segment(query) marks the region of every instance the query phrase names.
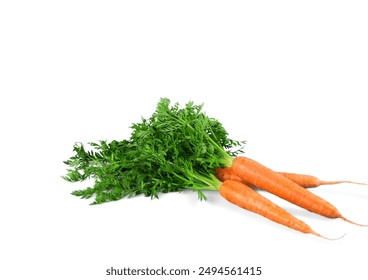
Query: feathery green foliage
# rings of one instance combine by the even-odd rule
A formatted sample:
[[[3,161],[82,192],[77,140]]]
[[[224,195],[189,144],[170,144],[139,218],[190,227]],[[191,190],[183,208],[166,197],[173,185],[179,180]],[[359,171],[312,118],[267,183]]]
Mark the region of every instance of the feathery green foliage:
[[[203,105],[196,105],[189,101],[182,109],[178,103],[170,106],[170,99],[162,98],[157,105],[156,110],[150,118],[146,119],[142,118],[141,122],[132,125],[132,132],[129,140],[93,143],[89,143],[92,149],[87,151],[82,143],[74,144],[74,155],[63,163],[68,164],[67,174],[64,179],[71,182],[79,182],[88,179],[94,179],[94,186],[83,190],[74,191],[73,194],[82,198],[90,198],[95,195],[95,201],[91,204],[97,204],[142,194],[154,198],[158,198],[159,193],[179,192],[185,189],[191,189],[197,192],[199,199],[206,199],[203,190],[217,190],[220,182],[213,176],[215,167],[231,165],[234,156],[242,152],[239,148],[245,142],[229,139],[227,132],[219,121],[206,115],[202,110]]]

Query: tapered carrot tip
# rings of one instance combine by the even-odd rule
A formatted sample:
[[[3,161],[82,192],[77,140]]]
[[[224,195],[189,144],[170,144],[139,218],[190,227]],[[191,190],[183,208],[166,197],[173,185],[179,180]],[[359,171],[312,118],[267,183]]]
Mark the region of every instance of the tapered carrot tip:
[[[332,241],[338,240],[342,238],[347,234],[345,232],[342,236],[335,238],[330,238],[322,235],[316,232],[312,231],[311,234],[313,234],[319,237]]]
[[[367,187],[368,183],[359,182],[351,181],[324,181],[320,180],[319,183],[321,185],[329,185],[345,183],[350,184],[362,185],[366,185]]]
[[[342,216],[340,218],[345,221],[355,225],[362,226],[368,226],[368,225],[365,225],[354,222]]]

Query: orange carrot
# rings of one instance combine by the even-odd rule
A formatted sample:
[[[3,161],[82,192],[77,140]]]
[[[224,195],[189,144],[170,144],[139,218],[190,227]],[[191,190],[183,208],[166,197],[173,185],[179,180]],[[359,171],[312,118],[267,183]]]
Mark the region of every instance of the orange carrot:
[[[220,195],[230,202],[244,209],[251,211],[260,215],[270,220],[285,226],[303,233],[309,234],[313,234],[320,237],[327,238],[312,230],[312,228],[302,221],[298,219],[288,212],[274,203],[251,188],[245,184],[239,182],[234,180],[225,180],[221,185],[219,189]]]
[[[249,158],[238,156],[234,161],[232,167],[235,174],[242,178],[246,182],[259,188],[267,191],[273,194],[307,210],[329,218],[340,218],[348,222],[355,224],[357,224],[347,219],[330,203],[278,173],[273,171],[272,170]]]
[[[368,185],[367,183],[363,183],[350,181],[327,181],[321,180],[314,176],[294,173],[280,172],[278,172],[278,173],[292,181],[305,188],[312,188],[317,187],[323,185],[338,184],[343,183],[347,183],[363,185]],[[231,180],[242,181],[241,177],[237,176],[233,171],[231,167],[227,167],[225,168],[216,168],[216,172],[215,175],[220,181]]]
[[[227,180],[232,180],[240,182],[243,182],[242,178],[237,175],[234,173],[232,168],[230,167],[220,168],[220,167],[215,169],[215,174],[216,178],[223,182]]]
[[[349,181],[344,180],[340,181],[327,181],[321,180],[314,176],[308,175],[298,174],[294,173],[278,172],[279,173],[285,177],[286,177],[292,181],[303,187],[308,188],[312,188],[317,187],[323,185],[330,185],[335,184],[346,183],[364,185],[368,185],[367,183],[364,183]]]

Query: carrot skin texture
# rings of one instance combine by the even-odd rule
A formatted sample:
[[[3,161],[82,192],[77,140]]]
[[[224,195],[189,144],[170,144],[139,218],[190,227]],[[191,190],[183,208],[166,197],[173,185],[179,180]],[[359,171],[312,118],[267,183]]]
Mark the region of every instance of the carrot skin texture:
[[[232,166],[234,173],[247,183],[255,186],[261,189],[263,189],[281,198],[286,200],[307,210],[329,218],[341,218],[346,220],[333,205],[320,197],[312,193],[289,179],[261,164],[249,158],[239,156],[234,161]]]
[[[299,174],[282,172],[278,172],[278,173],[292,181],[305,188],[312,188],[317,187],[321,185],[321,182],[317,177],[309,175],[303,175]]]
[[[320,236],[322,236],[312,230],[307,224],[302,221],[298,219],[288,212],[271,201],[254,190],[248,186],[238,181],[232,180],[225,180],[221,185],[219,189],[220,195],[230,202],[244,209],[251,211],[260,215],[270,220],[285,226],[303,233],[308,233]]]

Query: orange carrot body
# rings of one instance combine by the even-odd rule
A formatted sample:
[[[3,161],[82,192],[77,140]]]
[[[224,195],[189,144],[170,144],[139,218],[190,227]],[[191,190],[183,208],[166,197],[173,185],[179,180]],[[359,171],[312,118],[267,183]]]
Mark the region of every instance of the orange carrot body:
[[[305,188],[310,188],[317,187],[321,185],[321,182],[317,177],[309,175],[303,175],[294,173],[278,172],[278,173],[292,181]]]
[[[237,157],[234,161],[232,167],[235,174],[242,178],[243,181],[274,194],[275,195],[303,208],[307,210],[329,218],[340,218],[347,221],[349,221],[341,215],[337,208],[325,200],[278,173],[273,171],[270,169],[251,159],[244,157]]]
[[[245,183],[246,182],[243,182],[242,178],[234,173],[232,168],[230,167],[226,167],[224,168],[216,168],[215,171],[216,171],[215,175],[217,178],[218,179],[223,182],[227,180],[232,180]]]
[[[278,173],[299,185],[305,188],[312,188],[324,185],[334,184],[347,183],[364,185],[368,185],[368,184],[364,183],[355,182],[349,181],[325,181],[321,180],[314,176],[302,174],[282,172],[278,172]],[[216,168],[216,172],[215,176],[220,180],[222,181],[229,180],[244,181],[239,176],[234,173],[232,168],[231,167],[228,167],[224,168]]]
[[[232,180],[226,180],[221,184],[219,191],[221,195],[227,200],[232,203],[240,207],[258,214],[273,221],[300,232],[313,234],[321,237],[321,235],[312,230],[307,224],[302,221],[298,219],[288,212],[271,201],[254,190],[248,186],[238,181]]]

